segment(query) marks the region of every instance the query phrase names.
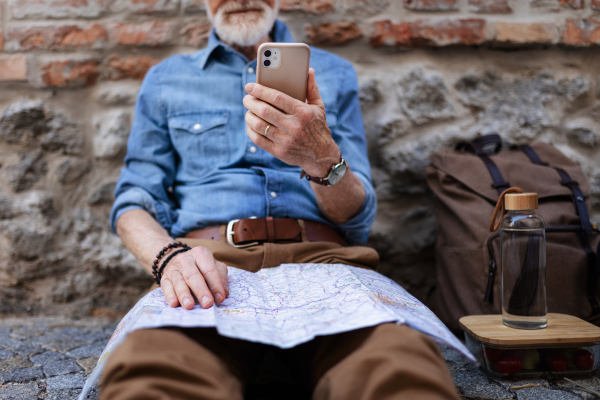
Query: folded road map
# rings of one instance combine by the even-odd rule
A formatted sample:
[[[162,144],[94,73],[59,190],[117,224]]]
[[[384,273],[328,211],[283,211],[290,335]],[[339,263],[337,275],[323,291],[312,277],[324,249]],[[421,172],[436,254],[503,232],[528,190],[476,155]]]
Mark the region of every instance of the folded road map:
[[[230,296],[222,303],[204,310],[198,303],[192,310],[169,307],[160,288],[154,290],[143,297],[123,319],[118,326],[99,359],[98,365],[88,380],[79,399],[84,399],[98,377],[108,355],[133,330],[167,326],[190,327],[215,327],[221,335],[286,348],[290,348],[310,340],[319,335],[328,335],[391,322],[408,325],[428,335],[438,342],[456,350],[467,359],[475,363],[475,359],[463,345],[428,308],[392,280],[374,271],[341,264],[283,264],[279,267],[263,269],[255,273],[231,267],[228,275]]]

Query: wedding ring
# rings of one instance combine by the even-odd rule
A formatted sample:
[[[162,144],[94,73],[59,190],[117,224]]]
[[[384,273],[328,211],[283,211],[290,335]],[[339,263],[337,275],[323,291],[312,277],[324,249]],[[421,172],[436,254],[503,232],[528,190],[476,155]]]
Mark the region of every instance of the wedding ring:
[[[267,137],[268,130],[270,127],[270,125],[267,125],[267,127],[265,129],[263,136]]]

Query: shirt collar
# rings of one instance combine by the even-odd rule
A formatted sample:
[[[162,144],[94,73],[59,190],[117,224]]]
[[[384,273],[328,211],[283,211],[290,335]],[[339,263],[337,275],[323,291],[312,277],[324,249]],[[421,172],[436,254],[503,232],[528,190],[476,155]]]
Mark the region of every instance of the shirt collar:
[[[208,40],[208,44],[203,53],[199,65],[201,69],[204,69],[209,59],[215,50],[220,47],[232,49],[231,47],[221,41],[216,34],[213,27]],[[273,38],[274,42],[284,42],[291,43],[295,42],[291,33],[287,25],[279,20],[276,20],[270,33],[271,38]]]

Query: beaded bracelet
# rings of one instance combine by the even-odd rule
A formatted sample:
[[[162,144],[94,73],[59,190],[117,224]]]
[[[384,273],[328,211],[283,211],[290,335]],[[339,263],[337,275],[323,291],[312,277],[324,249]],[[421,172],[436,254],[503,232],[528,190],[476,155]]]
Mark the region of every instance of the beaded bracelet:
[[[166,266],[171,259],[177,255],[184,252],[191,250],[191,247],[190,247],[186,245],[186,247],[176,251],[169,255],[161,265],[159,271],[154,273],[154,279],[157,284],[160,285],[161,280],[163,271]]]
[[[170,244],[169,244],[160,251],[157,255],[152,265],[153,275],[157,276],[156,275],[158,267],[158,264],[161,258],[171,249],[177,248],[180,247],[190,247],[186,244],[181,242],[174,242]]]

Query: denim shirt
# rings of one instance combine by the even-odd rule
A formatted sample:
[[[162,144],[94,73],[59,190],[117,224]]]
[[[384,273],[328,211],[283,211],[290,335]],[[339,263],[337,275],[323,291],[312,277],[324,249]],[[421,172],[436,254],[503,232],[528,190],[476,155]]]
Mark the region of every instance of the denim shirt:
[[[194,230],[226,223],[233,219],[272,216],[276,218],[284,217],[322,222],[338,229],[350,243],[366,242],[376,211],[376,197],[372,184],[358,94],[357,76],[351,64],[346,60],[316,48],[311,48],[310,66],[315,69],[317,82],[325,104],[327,123],[337,144],[352,170],[365,186],[366,198],[358,213],[345,223],[334,225],[318,209],[315,195],[307,179],[300,179],[301,168],[286,164],[254,144],[246,134],[245,114],[247,110],[242,103],[246,83],[255,82],[256,60],[248,61],[246,57],[221,41],[212,30],[207,47],[192,55],[175,55],[150,68],[138,94],[125,163],[115,189],[115,199],[110,216],[112,229],[116,233],[116,221],[124,212],[134,209],[145,209],[174,237],[182,237]],[[294,42],[285,23],[277,20],[270,35],[276,42]]]

